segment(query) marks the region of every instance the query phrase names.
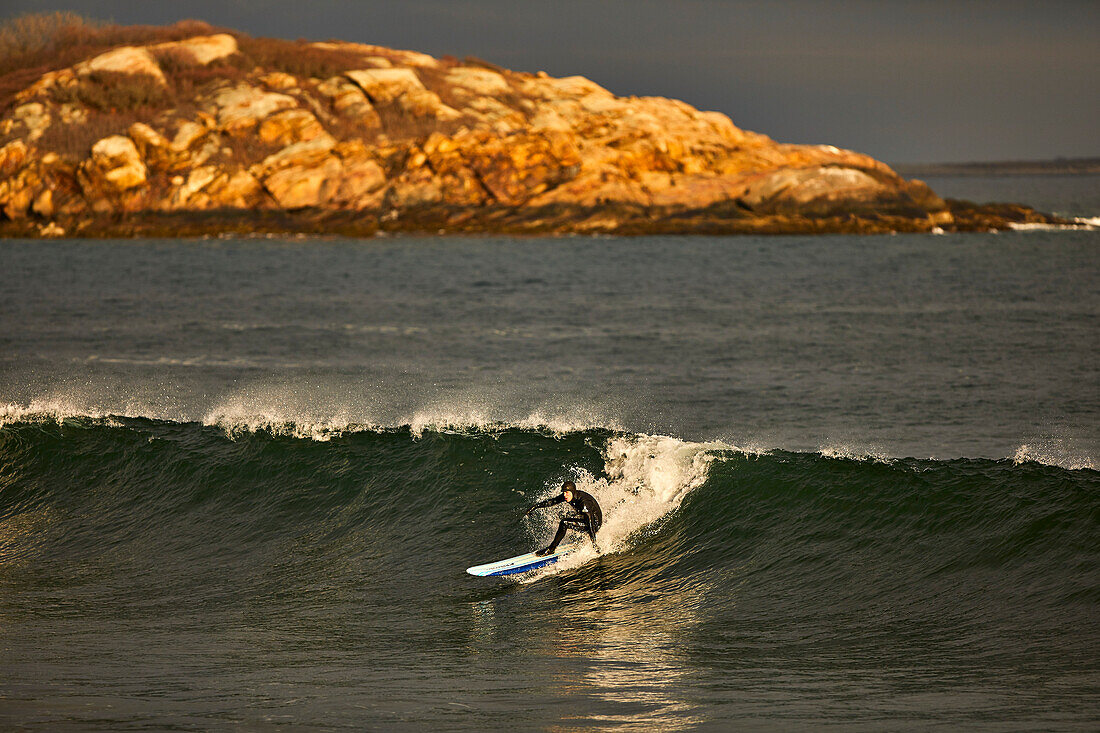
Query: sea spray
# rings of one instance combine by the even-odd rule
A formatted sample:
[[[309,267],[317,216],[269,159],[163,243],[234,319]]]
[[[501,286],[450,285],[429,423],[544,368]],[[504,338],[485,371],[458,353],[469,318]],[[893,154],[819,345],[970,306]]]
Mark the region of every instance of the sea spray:
[[[608,438],[602,449],[604,461],[603,475],[597,477],[583,469],[573,469],[572,476],[579,489],[592,494],[602,507],[604,522],[597,535],[595,548],[585,539],[575,543],[576,549],[556,564],[516,579],[525,582],[575,568],[601,554],[621,552],[630,548],[637,536],[677,509],[685,496],[706,481],[708,464],[714,459],[713,451],[728,451],[731,447],[720,443],[693,443],[666,436],[620,434]],[[550,521],[548,530],[557,522]]]
[[[1037,442],[1021,444],[1010,459],[1016,464],[1021,464],[1029,462],[1061,467],[1072,470],[1088,470],[1095,471],[1100,470],[1100,463],[1094,458],[1082,452],[1079,447],[1060,440],[1049,439]]]

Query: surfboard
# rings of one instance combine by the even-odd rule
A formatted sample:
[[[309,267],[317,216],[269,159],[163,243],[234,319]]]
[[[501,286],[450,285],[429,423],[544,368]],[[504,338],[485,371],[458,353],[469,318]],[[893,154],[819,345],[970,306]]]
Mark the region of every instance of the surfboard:
[[[491,576],[502,576],[523,573],[538,569],[555,563],[562,557],[568,553],[568,548],[562,548],[549,555],[540,557],[533,552],[491,563],[470,567],[465,571],[471,575],[484,577]]]

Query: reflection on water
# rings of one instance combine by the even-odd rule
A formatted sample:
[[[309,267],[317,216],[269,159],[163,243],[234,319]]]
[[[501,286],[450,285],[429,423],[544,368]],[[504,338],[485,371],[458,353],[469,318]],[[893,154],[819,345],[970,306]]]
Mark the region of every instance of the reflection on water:
[[[682,695],[690,687],[691,666],[681,643],[700,623],[700,609],[712,586],[700,578],[660,579],[655,569],[642,567],[635,558],[605,557],[576,572],[556,575],[530,585],[517,587],[493,598],[471,602],[472,625],[471,652],[492,655],[504,634],[520,632],[525,638],[526,656],[547,660],[546,694],[560,696],[565,713],[546,730],[565,732],[590,729],[595,724],[612,731],[684,730],[704,722],[702,708]],[[517,619],[510,608],[501,608],[512,593],[537,594],[542,604],[525,597],[525,618]]]
[[[18,564],[24,564],[33,553],[44,529],[51,521],[51,510],[47,507],[41,507],[8,516],[0,520],[0,569]],[[4,485],[0,484],[0,491]]]

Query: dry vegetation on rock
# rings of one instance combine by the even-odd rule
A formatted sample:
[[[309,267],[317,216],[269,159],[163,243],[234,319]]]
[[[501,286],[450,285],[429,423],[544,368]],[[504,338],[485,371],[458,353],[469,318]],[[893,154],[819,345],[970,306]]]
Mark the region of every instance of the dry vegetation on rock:
[[[584,78],[513,72],[471,57],[463,61],[362,44],[261,39],[191,20],[164,27],[122,27],[91,22],[67,12],[17,18],[0,29],[0,206],[7,231],[133,232],[194,227],[221,230],[296,226],[302,230],[365,231],[388,229],[616,232],[677,231],[917,231],[961,225],[988,227],[1038,215],[1021,208],[972,217],[957,205],[953,209],[919,181],[907,181],[873,158],[828,146],[785,145],[736,127],[727,117],[664,98],[621,98]]]

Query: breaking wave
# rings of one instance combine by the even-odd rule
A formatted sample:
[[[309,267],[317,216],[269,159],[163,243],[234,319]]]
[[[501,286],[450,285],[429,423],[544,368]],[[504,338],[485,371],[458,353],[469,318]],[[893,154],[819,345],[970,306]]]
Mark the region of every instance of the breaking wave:
[[[1100,475],[1092,458],[1024,444],[1011,459],[898,459],[842,446],[827,446],[815,454],[745,448],[722,442],[695,442],[536,415],[518,424],[482,422],[479,415],[425,413],[401,425],[366,425],[338,418],[302,423],[277,414],[213,413],[194,422],[72,412],[63,402],[0,407],[0,559],[52,552],[80,537],[92,546],[112,547],[148,534],[188,549],[196,517],[215,517],[227,552],[249,545],[291,538],[328,538],[348,552],[366,550],[355,543],[404,530],[381,550],[395,568],[411,567],[428,555],[459,572],[469,565],[527,551],[546,542],[558,518],[551,510],[522,520],[524,510],[570,478],[600,501],[606,519],[595,548],[583,538],[567,562],[520,580],[529,581],[609,565],[618,572],[681,575],[689,569],[735,558],[760,562],[841,571],[854,548],[888,555],[907,572],[978,562],[990,552],[1011,565],[1027,554],[1034,561],[1093,543],[1091,517],[1100,511]]]

